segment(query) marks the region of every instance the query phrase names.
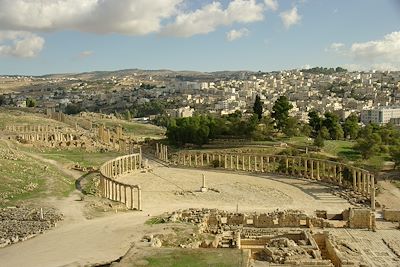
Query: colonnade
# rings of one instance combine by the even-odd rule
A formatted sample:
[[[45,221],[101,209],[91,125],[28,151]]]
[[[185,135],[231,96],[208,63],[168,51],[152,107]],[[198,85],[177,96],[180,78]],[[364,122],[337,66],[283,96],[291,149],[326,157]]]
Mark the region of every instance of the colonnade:
[[[120,202],[125,204],[128,209],[135,210],[142,210],[141,189],[140,185],[132,185],[123,183],[116,180],[120,176],[142,169],[142,156],[141,152],[139,153],[133,154],[119,157],[111,160],[103,164],[100,168],[101,177],[100,182],[100,187],[102,196],[111,200]]]
[[[7,125],[5,128],[6,131],[22,133],[28,133],[35,132],[42,133],[55,132],[59,129],[57,129],[53,126],[47,125]]]
[[[288,175],[306,178],[331,183],[345,188],[349,188],[371,200],[371,208],[375,210],[375,179],[373,174],[366,170],[349,165],[337,162],[319,159],[292,156],[278,155],[251,154],[229,153],[206,153],[187,151],[182,151],[173,156],[172,164],[179,166],[194,167],[208,167],[221,168],[229,170],[268,173]]]
[[[156,149],[155,156],[161,160],[168,162],[168,146],[161,144],[156,143]]]
[[[18,138],[29,141],[39,141],[48,142],[52,141],[59,142],[67,142],[77,140],[79,139],[79,137],[73,134],[68,134],[57,132],[48,132],[44,133],[23,133],[18,135]]]

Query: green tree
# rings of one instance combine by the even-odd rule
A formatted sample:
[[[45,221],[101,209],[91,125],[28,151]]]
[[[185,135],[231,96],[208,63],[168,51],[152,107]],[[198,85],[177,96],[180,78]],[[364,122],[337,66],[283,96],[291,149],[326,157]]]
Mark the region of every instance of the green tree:
[[[309,124],[312,129],[312,136],[315,137],[318,135],[322,126],[322,119],[317,111],[313,110],[308,113],[309,120]]]
[[[276,101],[273,106],[272,111],[273,109],[271,116],[274,120],[276,127],[279,131],[283,131],[283,130],[287,125],[287,124],[289,117],[289,112],[293,107],[286,96],[280,96]]]
[[[299,126],[300,126],[297,119],[293,117],[289,117],[286,122],[286,126],[283,128],[283,132],[286,136],[291,137],[300,135],[300,131]]]
[[[259,95],[256,95],[255,101],[253,107],[253,112],[258,115],[258,120],[261,120],[263,113],[263,105],[262,103]]]
[[[75,104],[69,103],[66,107],[64,111],[66,114],[71,115],[77,114],[81,112],[81,107],[77,104]]]
[[[6,100],[5,96],[3,95],[4,94],[0,95],[0,106],[4,105]]]
[[[339,122],[339,117],[335,114],[330,112],[326,112],[324,115],[325,118],[324,119],[322,123],[322,125],[326,127],[328,129],[330,137],[330,139],[335,140],[337,140],[343,138],[343,130]]]
[[[314,146],[316,146],[320,148],[322,148],[324,145],[324,138],[323,138],[321,133],[319,133],[314,139],[314,143],[313,141]]]
[[[358,123],[359,123],[358,116],[354,114],[350,114],[346,119],[343,125],[344,136],[347,138],[354,139],[352,140],[356,139],[360,130],[360,127]]]
[[[330,138],[330,134],[328,129],[326,128],[328,127],[322,126],[318,135],[321,135],[322,138],[325,139],[325,140]]]
[[[400,145],[396,146],[395,146],[390,149],[390,155],[392,159],[395,163],[395,167],[398,168],[400,165]]]
[[[35,107],[36,105],[36,100],[35,100],[32,98],[27,98],[26,101],[26,106],[29,107]]]
[[[132,116],[130,111],[128,110],[126,110],[124,115],[125,119],[125,120],[130,121],[132,120]]]

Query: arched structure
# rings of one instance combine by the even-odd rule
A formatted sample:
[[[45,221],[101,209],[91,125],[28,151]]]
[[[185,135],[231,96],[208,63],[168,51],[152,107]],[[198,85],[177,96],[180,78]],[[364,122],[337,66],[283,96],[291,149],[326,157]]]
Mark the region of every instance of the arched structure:
[[[358,193],[370,199],[371,205],[371,209],[375,210],[375,179],[373,174],[367,170],[350,165],[332,161],[314,158],[279,155],[255,154],[231,153],[208,152],[182,151],[168,156],[166,146],[156,145],[156,155],[160,160],[168,161],[173,165],[179,166],[205,168],[209,167],[240,171],[288,175],[320,181],[327,182],[345,188],[349,188]]]
[[[100,168],[100,172],[101,176],[100,181],[100,189],[102,196],[111,200],[120,202],[125,204],[128,209],[135,210],[142,210],[141,193],[141,187],[138,185],[133,185],[127,184],[117,181],[118,177],[131,173],[138,170],[142,170],[142,157],[141,153],[133,154],[119,157],[106,162]]]

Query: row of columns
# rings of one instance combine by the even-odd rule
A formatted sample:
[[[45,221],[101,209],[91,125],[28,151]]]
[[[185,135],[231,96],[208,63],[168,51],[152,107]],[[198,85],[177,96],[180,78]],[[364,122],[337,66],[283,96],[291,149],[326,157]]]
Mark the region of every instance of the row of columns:
[[[353,190],[371,199],[371,207],[375,210],[375,183],[373,174],[361,169],[335,162],[308,158],[277,155],[260,155],[238,154],[202,153],[195,153],[181,152],[177,154],[175,164],[192,167],[200,167],[209,166],[220,167],[225,169],[255,172],[260,172],[284,174],[325,181],[331,183],[344,187],[352,187]],[[345,168],[350,171],[353,180],[353,184],[344,182],[343,177]]]
[[[102,166],[102,173],[107,177],[113,178],[117,178],[118,176],[122,175],[141,169],[141,157],[140,153],[138,154],[134,154],[126,156],[123,156],[112,160],[108,162]]]
[[[32,132],[38,132],[42,133],[49,132],[55,132],[57,129],[55,127],[48,125],[7,125],[6,128],[7,131],[23,133]]]
[[[46,132],[48,133],[41,133],[31,134],[23,133],[25,134],[20,134],[17,136],[23,140],[32,141],[43,141],[47,142],[48,141],[52,141],[59,142],[57,141],[65,142],[77,140],[78,138],[77,136],[72,134],[56,133],[50,133]]]
[[[100,181],[100,185],[102,193],[102,196],[111,200],[119,202],[124,204],[128,209],[135,210],[142,210],[141,193],[141,187],[136,185],[129,185],[117,182],[111,179],[105,178],[107,177],[102,177]]]
[[[125,204],[129,209],[133,209],[142,210],[141,194],[141,190],[140,186],[136,185],[130,185],[115,181],[115,179],[122,175],[138,170],[142,169],[142,155],[141,148],[139,153],[129,155],[120,157],[107,162],[101,166],[100,171],[102,176],[100,182],[102,196],[111,200],[120,202]]]
[[[168,146],[161,144],[156,143],[156,150],[155,154],[156,158],[157,158],[164,161],[168,162]]]

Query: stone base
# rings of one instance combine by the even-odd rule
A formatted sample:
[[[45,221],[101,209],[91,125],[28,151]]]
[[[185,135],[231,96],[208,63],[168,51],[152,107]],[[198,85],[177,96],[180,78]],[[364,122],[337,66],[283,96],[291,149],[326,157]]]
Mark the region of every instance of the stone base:
[[[202,192],[207,192],[208,191],[207,187],[201,187],[200,190]]]

